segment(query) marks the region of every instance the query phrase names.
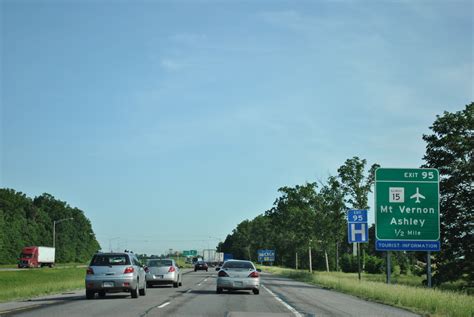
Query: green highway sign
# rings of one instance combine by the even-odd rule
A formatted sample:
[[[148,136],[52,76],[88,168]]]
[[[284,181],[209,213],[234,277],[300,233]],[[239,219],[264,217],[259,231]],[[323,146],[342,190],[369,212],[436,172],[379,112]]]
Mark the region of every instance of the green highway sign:
[[[440,247],[439,192],[439,173],[437,169],[412,169],[390,168],[378,168],[375,174],[375,198],[376,250],[434,251],[439,251]]]
[[[197,250],[185,250],[184,252],[183,250],[183,255],[186,256],[196,256],[197,254]]]

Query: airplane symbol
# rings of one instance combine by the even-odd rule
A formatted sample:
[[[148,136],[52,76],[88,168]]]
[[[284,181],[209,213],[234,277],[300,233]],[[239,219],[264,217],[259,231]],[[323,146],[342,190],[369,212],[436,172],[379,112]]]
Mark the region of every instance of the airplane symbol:
[[[416,193],[409,198],[412,199],[416,198],[415,204],[416,203],[420,203],[420,198],[423,199],[425,199],[425,196],[424,196],[419,193],[419,189],[418,186],[416,189]]]

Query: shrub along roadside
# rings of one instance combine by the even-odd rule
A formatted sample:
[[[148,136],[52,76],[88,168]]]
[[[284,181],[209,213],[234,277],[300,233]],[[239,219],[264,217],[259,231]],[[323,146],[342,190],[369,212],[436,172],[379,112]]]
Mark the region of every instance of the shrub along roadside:
[[[4,271],[0,272],[0,285],[3,285],[0,289],[0,302],[4,302],[19,299],[29,298],[41,295],[53,294],[76,289],[84,288],[85,268],[55,268],[53,269],[39,269],[20,271]]]
[[[333,273],[319,272],[312,274],[308,272],[274,267],[262,267],[265,271],[271,273],[316,285],[322,286],[370,300],[407,309],[422,314],[427,314],[431,316],[453,316],[470,317],[474,315],[474,297],[456,292],[446,291],[401,285],[388,285],[381,282],[364,281],[359,282],[351,273],[350,277],[346,274],[337,272]]]

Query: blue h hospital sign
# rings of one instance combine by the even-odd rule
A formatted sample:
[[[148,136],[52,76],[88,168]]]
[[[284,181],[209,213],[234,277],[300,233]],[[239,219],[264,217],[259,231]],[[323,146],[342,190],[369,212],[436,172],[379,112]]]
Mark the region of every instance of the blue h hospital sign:
[[[360,242],[368,242],[368,227],[367,223],[349,223],[349,229],[348,233],[349,243]]]
[[[368,231],[367,214],[367,210],[349,210],[348,215],[348,243],[361,243],[368,242]]]

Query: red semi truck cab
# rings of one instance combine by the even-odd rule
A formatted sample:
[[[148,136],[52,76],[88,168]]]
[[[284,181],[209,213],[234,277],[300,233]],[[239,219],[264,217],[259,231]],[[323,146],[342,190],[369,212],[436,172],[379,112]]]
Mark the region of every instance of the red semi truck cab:
[[[52,267],[55,261],[55,248],[48,247],[34,246],[27,246],[29,247],[24,247],[20,255],[18,265],[19,268],[27,268],[47,266]]]

